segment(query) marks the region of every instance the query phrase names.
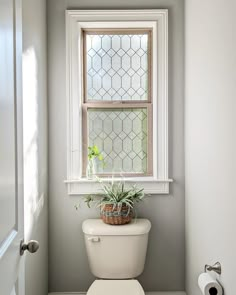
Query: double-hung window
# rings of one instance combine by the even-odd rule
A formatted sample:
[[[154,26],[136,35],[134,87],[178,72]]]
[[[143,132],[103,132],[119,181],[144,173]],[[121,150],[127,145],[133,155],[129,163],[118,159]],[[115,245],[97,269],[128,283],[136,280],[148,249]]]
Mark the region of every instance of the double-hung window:
[[[103,154],[105,165],[98,165],[97,167],[99,176],[131,176],[143,176],[152,175],[152,144],[147,144],[153,142],[152,137],[152,104],[151,89],[152,85],[151,80],[151,48],[152,30],[124,29],[114,29],[112,30],[83,30],[83,73],[84,81],[82,125],[84,143],[83,144],[83,174],[84,176],[87,164],[87,154],[88,146],[92,146],[96,145]]]
[[[98,185],[95,181],[86,179],[87,155],[89,146],[97,146],[104,158],[105,165],[97,165],[97,174],[106,181],[112,177],[114,181],[122,178],[131,183],[140,182],[148,193],[168,193],[169,189],[168,168],[168,144],[167,140],[168,130],[168,100],[167,89],[168,85],[167,66],[167,10],[135,11],[67,11],[67,85],[68,107],[68,177],[67,181],[69,194],[81,194],[97,192]]]

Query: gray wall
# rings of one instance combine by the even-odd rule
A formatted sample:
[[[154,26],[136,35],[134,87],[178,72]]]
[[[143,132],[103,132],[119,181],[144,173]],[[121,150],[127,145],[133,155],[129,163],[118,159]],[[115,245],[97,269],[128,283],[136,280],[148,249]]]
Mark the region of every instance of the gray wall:
[[[94,279],[90,273],[88,266],[81,227],[82,221],[87,218],[99,216],[96,210],[89,210],[85,208],[75,212],[74,205],[79,202],[79,197],[68,197],[64,182],[66,178],[66,109],[65,68],[65,10],[74,8],[81,9],[115,9],[128,8],[132,9],[145,8],[169,8],[169,70],[170,132],[170,175],[174,180],[170,195],[164,196],[153,196],[139,209],[139,216],[150,218],[152,226],[146,266],[140,280],[146,290],[185,290],[185,245],[184,222],[185,218],[184,185],[184,138],[183,113],[184,109],[183,90],[184,14],[184,0],[148,0],[144,1],[138,0],[131,1],[123,0],[115,1],[103,0],[99,1],[91,0],[48,0],[48,64],[49,98],[49,224],[49,291],[85,291]]]
[[[23,0],[23,89],[24,111],[24,142],[25,180],[25,240],[35,239],[39,241],[40,245],[40,249],[34,255],[26,253],[26,295],[48,295],[48,223],[47,174],[47,76],[47,68],[46,9],[46,0]]]
[[[236,142],[235,134],[236,118],[235,114],[236,110],[236,31],[235,18],[236,4],[235,0],[224,1],[220,0],[210,0],[206,1],[188,0],[186,4],[186,93],[185,97],[186,103],[185,127],[186,175],[186,254],[187,291],[188,295],[201,295],[197,285],[197,277],[203,269],[205,263],[221,262],[223,271],[220,279],[225,289],[225,295],[235,294],[235,282],[236,238],[235,232],[236,224],[235,211],[236,205],[235,182],[236,174],[235,170],[236,164],[235,160]]]

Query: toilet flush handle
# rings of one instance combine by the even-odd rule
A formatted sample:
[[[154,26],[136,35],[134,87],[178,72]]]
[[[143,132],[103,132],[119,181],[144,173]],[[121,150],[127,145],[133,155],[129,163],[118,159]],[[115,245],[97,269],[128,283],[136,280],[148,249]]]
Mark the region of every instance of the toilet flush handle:
[[[88,239],[87,237],[88,241],[95,242],[100,242],[100,238],[98,237],[88,237]]]

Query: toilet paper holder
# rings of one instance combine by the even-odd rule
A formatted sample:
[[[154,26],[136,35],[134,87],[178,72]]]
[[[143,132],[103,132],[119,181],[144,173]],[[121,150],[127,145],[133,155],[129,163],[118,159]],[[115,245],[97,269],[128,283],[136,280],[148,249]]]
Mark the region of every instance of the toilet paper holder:
[[[220,262],[216,262],[214,265],[210,265],[206,264],[204,270],[205,272],[209,271],[213,271],[220,275],[222,271],[221,265]]]

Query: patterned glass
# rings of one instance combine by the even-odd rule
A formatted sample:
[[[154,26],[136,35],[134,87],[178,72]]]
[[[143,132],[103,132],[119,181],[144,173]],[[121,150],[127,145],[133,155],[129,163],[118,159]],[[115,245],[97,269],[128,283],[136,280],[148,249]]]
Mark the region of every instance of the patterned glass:
[[[134,100],[143,101],[148,99],[148,33],[136,34],[124,34],[120,35],[110,34],[94,34],[90,33],[85,35],[86,49],[86,95],[88,100],[100,100],[104,101],[125,100]]]
[[[135,108],[131,109],[127,108],[121,109],[99,109],[88,109],[88,145],[90,146],[97,145],[104,157],[105,165],[98,165],[98,172],[101,173],[139,173],[145,174],[147,171],[147,108]]]

